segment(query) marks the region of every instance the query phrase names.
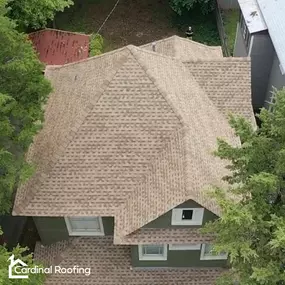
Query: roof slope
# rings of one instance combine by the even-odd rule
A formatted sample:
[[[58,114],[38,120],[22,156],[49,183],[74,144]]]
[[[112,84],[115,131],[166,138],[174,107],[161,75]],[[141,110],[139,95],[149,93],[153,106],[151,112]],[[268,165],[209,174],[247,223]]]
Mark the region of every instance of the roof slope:
[[[33,44],[35,49],[37,52],[41,61],[49,65],[60,65],[77,61],[88,58],[89,52],[89,37],[88,35],[65,31],[50,29],[45,29],[43,30],[37,31],[29,34],[29,37]]]
[[[159,53],[163,54],[167,56],[174,57],[182,61],[200,60],[204,60],[216,58],[223,58],[222,49],[220,46],[208,46],[188,39],[179,37],[175,35],[174,36],[164,39],[155,42],[155,51]],[[141,48],[152,51],[152,47],[153,43],[151,43],[141,46]]]
[[[221,112],[226,116],[230,113],[237,113],[243,116],[255,123],[251,101],[251,97],[249,95],[249,91],[251,87],[250,64],[250,58],[223,58],[219,59],[198,61],[189,61],[184,63],[202,88],[207,94]]]
[[[89,277],[82,274],[48,274],[44,285],[76,285],[80,284],[89,285],[147,285],[172,285],[176,284],[183,285],[210,285],[215,283],[215,281],[226,269],[220,267],[190,268],[153,268],[150,270],[134,270],[131,260],[131,246],[126,246],[114,245],[111,236],[103,237],[78,237],[72,238],[67,242],[56,243],[50,246],[42,247],[40,243],[37,243],[35,251],[35,259],[47,266],[54,265],[58,265],[64,268],[72,268],[76,264],[83,268],[91,268]]]
[[[260,9],[262,13],[264,19],[268,28],[269,33],[280,62],[285,71],[285,39],[284,35],[285,31],[285,22],[284,18],[285,12],[285,4],[284,0],[277,0],[273,1],[263,0],[257,0]]]
[[[46,107],[44,127],[36,137],[27,158],[38,165],[37,172],[28,182],[20,187],[17,192],[13,214],[37,216],[115,216],[115,238],[119,241],[174,207],[191,198],[214,213],[219,214],[218,206],[203,193],[210,184],[220,184],[222,176],[226,174],[223,162],[210,154],[216,147],[216,137],[223,137],[233,144],[239,144],[224,115],[225,110],[218,100],[211,100],[206,92],[210,90],[200,86],[204,84],[202,78],[193,75],[195,67],[199,73],[199,63],[194,62],[192,67],[174,58],[132,46],[124,48],[79,62],[59,67],[47,67],[46,75],[51,81],[55,91],[51,94]],[[240,111],[240,100],[233,100],[230,105],[233,111]],[[245,82],[243,92],[239,93],[250,98],[250,87]],[[232,84],[223,82],[225,93],[231,91]],[[245,61],[243,68],[249,76],[249,63]],[[236,73],[236,68],[228,68],[227,73]],[[217,80],[217,89],[222,82]],[[220,72],[213,77],[219,79]],[[212,87],[216,87],[213,80]],[[250,100],[243,99],[250,104]]]

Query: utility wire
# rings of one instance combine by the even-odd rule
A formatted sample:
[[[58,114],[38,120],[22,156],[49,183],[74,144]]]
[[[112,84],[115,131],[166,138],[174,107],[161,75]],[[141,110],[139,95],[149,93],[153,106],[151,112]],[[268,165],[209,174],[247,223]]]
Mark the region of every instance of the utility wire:
[[[94,35],[98,35],[101,30],[107,21],[114,11],[118,4],[119,4],[120,0],[117,0],[117,1],[112,9],[102,24],[99,28],[96,34]]]

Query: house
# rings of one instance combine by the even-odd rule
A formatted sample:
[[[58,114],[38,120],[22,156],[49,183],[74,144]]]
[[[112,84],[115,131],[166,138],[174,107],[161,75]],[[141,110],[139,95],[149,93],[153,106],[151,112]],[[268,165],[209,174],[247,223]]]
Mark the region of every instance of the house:
[[[88,58],[89,54],[89,35],[60,30],[50,29],[46,29],[38,31],[29,34],[29,39],[31,40],[34,47],[39,56],[39,59],[44,63],[48,65],[60,65],[75,62],[84,59]]]
[[[91,276],[54,274],[48,277],[46,284],[133,284],[137,285],[196,284],[214,284],[215,280],[227,267],[227,253],[213,254],[210,247],[214,236],[200,234],[199,228],[208,221],[219,218],[220,211],[215,201],[206,194],[211,185],[224,185],[221,179],[227,172],[224,162],[212,155],[218,137],[225,138],[228,142],[238,146],[240,142],[229,125],[226,116],[230,112],[240,114],[254,122],[250,88],[250,62],[248,58],[223,58],[221,47],[210,47],[185,39],[174,36],[142,47],[129,46],[75,63],[46,67],[46,76],[51,81],[54,91],[50,96],[45,111],[45,123],[29,151],[27,159],[37,165],[37,171],[29,181],[18,189],[13,210],[14,215],[33,216],[41,239],[35,250],[35,257],[48,265],[91,267]]]
[[[234,56],[241,57],[250,56],[252,64],[252,72],[251,70],[252,82],[253,108],[256,110],[264,106],[268,108],[271,104],[273,87],[280,89],[285,85],[285,39],[284,35],[285,29],[285,23],[284,19],[285,11],[285,4],[284,0],[277,0],[273,1],[263,0],[238,0],[241,12],[240,21],[237,29]]]

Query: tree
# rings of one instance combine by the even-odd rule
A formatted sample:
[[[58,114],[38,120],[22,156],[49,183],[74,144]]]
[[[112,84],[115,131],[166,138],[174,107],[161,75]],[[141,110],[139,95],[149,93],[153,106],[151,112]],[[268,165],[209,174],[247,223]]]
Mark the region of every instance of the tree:
[[[44,283],[45,275],[41,273],[33,274],[29,274],[29,278],[27,279],[9,279],[8,272],[8,267],[10,263],[8,259],[14,254],[15,258],[16,259],[20,258],[23,262],[27,264],[29,268],[33,268],[36,264],[38,267],[42,267],[42,266],[34,263],[32,254],[26,254],[28,249],[27,247],[22,247],[18,245],[10,252],[6,247],[5,245],[0,245],[0,284],[11,285],[28,285],[32,284],[37,285],[41,285]],[[0,230],[0,236],[2,233],[1,228]]]
[[[233,281],[237,281],[241,285],[265,284],[263,285],[285,284],[285,174],[285,88],[275,94],[276,100],[272,112],[263,109],[260,114],[261,128],[254,129],[249,122],[240,117],[230,117],[230,123],[241,140],[241,147],[233,147],[223,140],[218,139],[218,148],[215,154],[222,159],[229,160],[231,164],[227,167],[231,170],[231,175],[224,178],[230,185],[230,190],[216,189],[213,195],[222,209],[221,218],[206,225],[203,231],[215,234],[214,251],[218,252],[224,251],[229,253],[229,261],[232,269],[218,281],[218,284],[234,284]]]
[[[196,5],[200,5],[201,10],[203,14],[206,14],[214,10],[215,4],[214,0],[170,0],[170,5],[174,11],[180,15],[182,14],[183,9],[189,10],[193,8],[195,4]]]
[[[9,12],[9,16],[16,21],[16,23],[21,27],[26,27],[39,28],[47,26],[47,20],[53,20],[56,12],[61,11],[73,4],[72,0],[24,0],[18,1],[20,0],[12,0],[9,4],[10,9]]]
[[[24,156],[35,135],[40,128],[43,120],[43,113],[42,106],[46,101],[48,95],[51,91],[50,83],[45,78],[43,74],[43,66],[38,59],[31,44],[28,40],[26,35],[20,33],[15,30],[15,24],[5,16],[6,9],[5,8],[6,1],[0,0],[0,214],[10,211],[12,203],[12,195],[16,185],[28,178],[31,173],[33,168],[25,161]]]

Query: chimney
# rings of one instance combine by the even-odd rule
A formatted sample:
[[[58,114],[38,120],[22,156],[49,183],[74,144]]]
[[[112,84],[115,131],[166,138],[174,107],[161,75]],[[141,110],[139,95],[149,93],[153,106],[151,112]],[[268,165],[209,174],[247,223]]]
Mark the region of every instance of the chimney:
[[[156,49],[156,42],[152,42],[152,49],[155,53]]]

